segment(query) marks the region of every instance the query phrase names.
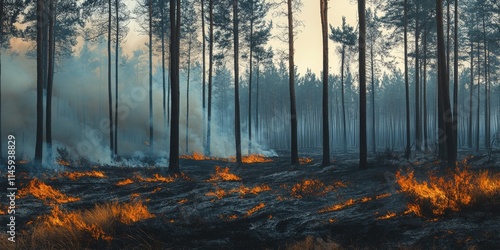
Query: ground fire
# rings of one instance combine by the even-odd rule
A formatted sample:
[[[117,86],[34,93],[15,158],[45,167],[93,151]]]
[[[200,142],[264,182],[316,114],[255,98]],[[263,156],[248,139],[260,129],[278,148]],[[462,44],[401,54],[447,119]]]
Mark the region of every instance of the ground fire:
[[[28,195],[32,195],[38,199],[48,202],[64,203],[73,202],[80,200],[80,198],[67,196],[56,189],[35,178],[35,179],[31,180],[27,186],[19,191],[18,195],[20,199]]]
[[[408,202],[408,210],[421,217],[432,216],[441,216],[448,212],[456,212],[468,207],[486,205],[490,203],[500,203],[500,174],[490,174],[488,171],[476,172],[471,171],[466,168],[462,169],[456,168],[447,176],[443,177],[439,177],[432,173],[428,173],[428,180],[417,180],[412,170],[407,175],[400,172],[396,172],[396,180],[404,194],[408,195],[411,201]]]
[[[94,171],[80,172],[65,172],[61,174],[63,176],[68,178],[72,180],[76,180],[83,177],[105,178],[107,178],[107,177],[104,172],[100,171],[92,170]]]
[[[215,173],[211,175],[211,178],[207,181],[211,182],[224,181],[239,181],[242,179],[241,178],[229,172],[229,168],[228,167],[224,167],[216,166],[215,169]]]

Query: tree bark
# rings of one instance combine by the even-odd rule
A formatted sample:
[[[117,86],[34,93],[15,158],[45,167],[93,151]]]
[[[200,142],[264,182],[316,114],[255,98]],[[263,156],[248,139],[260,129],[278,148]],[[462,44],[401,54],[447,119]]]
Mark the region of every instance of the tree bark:
[[[360,115],[360,130],[359,134],[360,144],[360,162],[359,167],[362,169],[367,167],[367,142],[366,119],[366,30],[365,7],[365,0],[358,0],[359,31],[359,84],[360,105],[359,109]]]
[[[458,4],[457,0],[455,0],[454,26],[454,79],[453,102],[453,121],[452,127],[454,146],[453,151],[454,149],[454,155],[456,155],[458,151],[458,145],[459,147],[458,140],[458,41]]]
[[[470,76],[471,76],[469,88],[469,114],[468,135],[468,145],[469,149],[472,149],[473,145],[472,136],[472,122],[473,118],[472,109],[473,91],[474,85],[474,60],[473,62],[474,56],[474,44],[471,37],[470,36],[471,41],[470,45],[471,49],[471,53],[470,70]],[[472,32],[471,35],[472,36]]]
[[[211,124],[212,90],[212,86],[213,64],[213,51],[214,35],[213,31],[214,27],[213,16],[213,5],[214,0],[209,0],[209,59],[208,94],[208,109],[207,116],[208,114],[207,123],[207,135],[205,153],[208,157],[211,153],[210,147],[211,133]]]
[[[235,95],[235,135],[236,157],[236,164],[242,164],[241,153],[241,136],[240,111],[239,88],[239,32],[238,25],[239,27],[238,12],[238,0],[233,0],[233,33],[234,39],[233,37],[234,60],[234,73]],[[251,128],[248,129],[251,131]]]
[[[37,25],[36,29],[37,35],[36,39],[37,47],[37,98],[36,102],[37,118],[36,132],[35,153],[34,161],[35,165],[35,171],[39,171],[42,166],[43,140],[43,116],[44,112],[43,107],[43,92],[44,78],[43,73],[44,69],[43,54],[43,46],[42,46],[44,37],[43,32],[45,24],[44,23],[44,17],[43,19],[45,4],[45,0],[37,0]]]
[[[149,142],[150,152],[153,152],[154,147],[153,136],[153,122],[154,124],[153,115],[153,103],[152,82],[152,53],[153,55],[152,48],[152,0],[149,0],[149,11],[148,9],[149,15],[149,46],[148,44],[149,50]]]
[[[49,0],[49,8],[48,25],[49,30],[48,37],[48,66],[47,85],[46,108],[46,134],[47,156],[50,161],[52,157],[52,99],[53,85],[54,71],[55,49],[55,36],[54,38],[55,30],[55,23],[56,19],[55,6],[54,0]]]
[[[294,33],[293,15],[292,4],[293,0],[287,0],[288,16],[288,32],[289,54],[289,76],[290,106],[291,112],[290,110],[291,132],[291,166],[299,166],[298,153],[297,128],[297,116],[295,96],[295,79],[294,48]]]
[[[328,94],[329,75],[328,46],[328,0],[321,0],[320,5],[320,11],[322,30],[323,54],[323,71],[322,80],[323,84],[322,101],[322,128],[323,134],[322,138],[323,146],[323,152],[322,165],[326,166],[330,165],[330,155],[329,134],[328,99],[329,101]]]
[[[419,86],[420,84],[419,79],[420,81],[419,68],[419,39],[420,35],[419,20],[418,16],[416,17],[415,36],[415,135],[416,151],[421,151],[421,142],[422,138],[421,133],[421,124],[420,103],[420,90]],[[417,14],[419,10],[419,6],[417,2]]]
[[[170,153],[169,168],[168,172],[171,174],[180,174],[179,161],[179,122],[180,106],[179,108],[180,100],[179,71],[180,43],[181,9],[180,0],[170,0],[170,21],[171,33],[170,56],[170,66],[171,70],[170,74],[172,91],[171,120],[170,143]]]
[[[114,155],[116,158],[118,150],[117,152],[118,145],[117,143],[118,131],[118,98],[119,72],[118,68],[119,50],[119,0],[115,0],[116,23],[115,50],[115,128],[114,133],[115,131],[114,140]]]
[[[113,157],[114,149],[114,127],[113,118],[112,95],[111,74],[111,31],[112,9],[111,0],[108,0],[108,42],[107,46],[108,52],[108,101],[109,115],[110,137],[110,143],[111,157]]]
[[[443,30],[443,19],[442,0],[437,0],[436,3],[437,35],[438,67],[438,85],[440,89],[439,101],[444,109],[444,115],[438,118],[444,121],[442,121],[444,125],[445,132],[447,164],[448,167],[455,167],[456,157],[454,153],[454,144],[452,132],[452,116],[450,104],[449,93],[449,87],[447,83],[447,73],[446,60],[444,39]]]
[[[407,43],[408,39],[407,38],[407,28],[408,24],[407,17],[407,0],[404,0],[404,57],[405,79],[405,87],[406,109],[406,141],[405,158],[409,159],[411,153],[410,124],[410,112],[409,93],[408,70],[408,62]]]

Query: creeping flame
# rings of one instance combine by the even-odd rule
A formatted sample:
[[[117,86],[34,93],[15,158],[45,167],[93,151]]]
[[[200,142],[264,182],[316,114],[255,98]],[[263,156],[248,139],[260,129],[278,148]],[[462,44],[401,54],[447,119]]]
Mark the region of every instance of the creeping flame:
[[[22,189],[18,193],[19,197],[24,197],[30,194],[37,198],[41,200],[51,200],[57,203],[65,203],[72,202],[80,200],[80,198],[67,196],[59,191],[41,181],[35,178],[35,179],[31,180],[28,186]]]
[[[144,178],[138,175],[136,177],[139,181],[144,182],[162,182],[167,183],[174,182],[175,180],[174,178],[169,176],[170,177],[165,177],[160,175],[160,174],[155,173],[152,178]]]
[[[193,152],[193,154],[191,155],[182,155],[178,157],[182,159],[199,160],[220,160],[217,158],[209,157],[205,156],[201,153],[197,152]]]
[[[363,198],[353,199],[352,198],[341,203],[335,204],[331,206],[324,208],[318,211],[320,213],[330,212],[335,211],[341,210],[350,206],[361,203],[366,203],[366,202],[374,200],[374,198],[372,197],[361,197]],[[381,197],[384,195],[377,195],[374,197]]]
[[[258,185],[251,188],[247,187],[243,185],[236,189],[233,189],[229,192],[232,193],[239,193],[240,195],[240,197],[242,197],[248,194],[252,194],[257,195],[262,192],[266,191],[270,191],[271,189],[268,185],[262,184],[264,185]]]
[[[214,182],[217,181],[237,181],[241,180],[241,178],[231,173],[229,173],[229,169],[228,167],[222,168],[218,166],[216,166],[215,170],[216,172],[215,173],[211,175],[211,177],[208,181]]]
[[[254,213],[264,208],[265,206],[265,204],[263,203],[261,203],[256,206],[247,211],[246,216],[250,216]]]
[[[127,178],[128,179],[125,179],[116,183],[115,185],[118,186],[123,186],[128,185],[133,183],[135,182],[131,179]]]
[[[380,220],[389,219],[395,217],[396,217],[396,213],[392,212],[388,212],[386,215],[378,217],[377,219]]]
[[[323,196],[327,194],[328,192],[333,191],[335,187],[332,185],[326,185],[322,182],[318,180],[312,179],[306,179],[299,183],[294,184],[291,190],[291,195],[296,198],[302,198],[305,196]],[[338,186],[345,186],[344,184],[340,182],[336,182],[337,187]]]
[[[60,165],[65,166],[70,166],[70,162],[62,160],[63,159],[59,159],[58,161],[57,159],[57,163]]]
[[[313,160],[310,158],[303,157],[305,158],[299,158],[299,163],[302,165],[308,164],[312,162]]]
[[[412,171],[408,175],[404,175],[399,172],[396,173],[396,180],[401,188],[401,192],[405,193],[415,200],[408,204],[408,210],[414,213],[418,216],[424,217],[432,215],[439,216],[444,214],[449,211],[455,212],[460,210],[465,207],[472,206],[479,204],[486,200],[491,201],[493,197],[500,197],[500,174],[491,175],[487,171],[476,173],[465,169],[461,170],[457,168],[449,177],[438,177],[431,173],[428,174],[429,181],[417,181]]]
[[[222,199],[225,196],[229,194],[224,190],[220,188],[218,188],[214,191],[211,191],[204,195],[207,196],[214,196],[218,198],[218,199]]]
[[[64,176],[72,180],[75,180],[84,177],[85,177],[106,178],[108,178],[107,177],[104,172],[100,171],[92,170],[94,171],[82,172],[68,172],[62,173],[62,176]]]

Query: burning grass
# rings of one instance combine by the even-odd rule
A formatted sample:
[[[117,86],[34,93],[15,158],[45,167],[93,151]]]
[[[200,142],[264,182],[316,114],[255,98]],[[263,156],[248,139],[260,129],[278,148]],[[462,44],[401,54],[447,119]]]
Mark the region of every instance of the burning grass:
[[[207,181],[211,182],[224,181],[239,181],[242,179],[241,178],[231,173],[229,173],[229,169],[228,167],[222,168],[220,166],[216,166],[215,169],[215,173],[211,175],[211,178]]]
[[[356,204],[365,203],[371,201],[375,199],[381,199],[390,196],[390,194],[379,194],[381,195],[376,195],[373,197],[364,197],[356,199],[349,199],[343,202],[332,205],[333,206],[326,207],[318,211],[318,213],[323,213],[337,211],[341,210]]]
[[[322,182],[318,180],[312,179],[306,179],[301,182],[296,184],[292,186],[291,192],[291,196],[292,196],[299,199],[304,197],[305,196],[323,196],[327,194],[329,192],[334,190],[336,186],[332,185],[326,185]],[[337,182],[336,185],[339,186],[345,186],[342,182]]]
[[[135,182],[132,179],[128,178],[126,179],[125,179],[116,183],[115,185],[118,186],[124,186],[129,185]]]
[[[218,158],[210,157],[206,156],[201,153],[197,152],[193,152],[193,154],[191,155],[183,155],[179,156],[179,158],[184,159],[195,160],[199,161],[204,160],[219,160]]]
[[[500,174],[491,174],[487,171],[479,172],[472,172],[466,168],[462,169],[457,168],[445,177],[438,177],[432,173],[428,173],[428,180],[424,180],[420,181],[415,178],[414,172],[409,172],[406,176],[400,172],[396,172],[396,180],[402,191],[413,200],[408,203],[408,208],[407,213],[412,212],[421,217],[440,216],[444,215],[449,212],[456,212],[465,208],[482,207],[488,206],[498,209],[500,206]]]
[[[313,160],[310,158],[303,157],[305,158],[299,158],[299,163],[302,165],[308,164],[312,162]]]
[[[393,212],[388,212],[388,213],[384,215],[377,218],[379,220],[389,219],[397,216],[397,214]]]
[[[209,192],[204,195],[206,196],[213,196],[219,198],[217,199],[221,199],[228,195],[235,193],[239,194],[241,198],[249,194],[258,195],[258,194],[266,191],[270,191],[271,189],[268,185],[262,184],[264,185],[258,185],[250,188],[243,185],[242,185],[238,188],[232,189],[227,191],[218,187],[217,187],[215,191],[209,191]]]
[[[254,213],[264,208],[265,206],[265,204],[263,203],[261,203],[256,206],[248,210],[246,214],[247,217],[252,215]]]
[[[147,209],[140,200],[132,203],[109,203],[95,206],[92,210],[68,211],[62,211],[59,206],[55,206],[50,213],[37,218],[32,230],[31,241],[37,248],[66,249],[72,248],[76,249],[85,248],[89,248],[84,244],[94,244],[100,241],[112,241],[114,232],[119,225],[128,225],[141,220],[149,219],[155,217]]]
[[[61,175],[70,179],[73,180],[73,181],[83,177],[88,177],[103,178],[107,178],[107,177],[104,172],[100,171],[92,170],[94,171],[80,172],[65,172],[61,174]]]
[[[25,188],[21,189],[18,193],[19,198],[25,197],[30,194],[38,199],[46,201],[51,200],[57,203],[63,203],[74,202],[80,200],[80,198],[67,196],[56,189],[35,178],[35,179],[31,180],[29,184]]]
[[[159,182],[168,183],[173,182],[175,181],[175,177],[170,177],[172,176],[165,177],[159,174],[156,173],[152,176],[154,177],[148,177],[144,178],[139,175],[136,176],[136,180],[137,179],[142,182]]]

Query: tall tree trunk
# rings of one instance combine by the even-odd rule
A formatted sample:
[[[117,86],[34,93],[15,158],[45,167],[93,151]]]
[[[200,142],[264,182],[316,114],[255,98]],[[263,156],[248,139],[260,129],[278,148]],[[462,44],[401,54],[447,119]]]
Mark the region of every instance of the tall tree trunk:
[[[478,71],[477,90],[477,105],[476,134],[476,151],[479,151],[480,133],[480,83],[481,73],[481,69],[480,64],[481,66],[480,59],[480,43],[478,38],[477,47],[477,56],[478,68],[477,73]]]
[[[457,154],[458,146],[458,89],[458,34],[458,4],[457,0],[455,0],[454,26],[454,78],[453,101],[453,123],[452,125],[453,139],[455,146],[453,149],[455,155]]]
[[[46,134],[47,156],[50,161],[52,157],[52,99],[53,85],[54,71],[55,49],[55,36],[54,38],[55,30],[55,23],[56,19],[55,6],[54,0],[49,0],[49,9],[50,15],[46,18],[48,18],[49,31],[48,36],[48,66],[47,85],[46,108]]]
[[[242,164],[241,153],[241,136],[240,111],[239,88],[239,31],[238,27],[239,23],[238,16],[238,0],[233,0],[233,33],[234,39],[233,37],[234,60],[234,73],[235,95],[235,136],[236,156],[236,160],[237,164]]]
[[[118,98],[119,72],[118,68],[119,50],[119,0],[115,0],[116,25],[115,48],[115,128],[114,133],[115,131],[114,140],[114,155],[116,158],[118,150],[117,152],[118,145],[117,143],[118,131]]]
[[[187,63],[188,65],[187,74],[186,97],[186,124],[185,147],[185,151],[187,155],[189,152],[189,110],[190,104],[189,97],[190,87],[190,83],[191,59],[192,34],[189,34],[188,49],[188,58]]]
[[[253,74],[252,76],[253,70],[253,44],[254,42],[252,38],[253,36],[253,29],[254,27],[253,20],[254,19],[250,20],[250,32],[249,37],[250,35],[249,58],[249,95],[248,116],[248,129],[249,135],[248,133],[249,138],[248,145],[248,152],[249,156],[251,154],[252,136],[252,105],[252,80]],[[253,4],[252,2],[251,15],[253,18]]]
[[[256,76],[256,103],[255,126],[257,139],[258,141],[261,137],[259,133],[259,129],[260,125],[259,120],[259,103],[260,105],[259,98],[259,87],[260,69],[260,61],[261,60],[257,59]]]
[[[171,117],[170,148],[169,173],[174,174],[180,174],[179,161],[179,134],[180,96],[179,78],[180,44],[181,10],[180,0],[170,0],[170,22],[171,32],[170,55],[170,66],[171,70],[170,74],[172,91],[172,99],[171,112],[172,118]]]
[[[408,160],[409,158],[411,153],[410,136],[410,112],[409,93],[408,70],[408,62],[407,43],[408,39],[407,38],[407,28],[408,24],[407,17],[407,0],[405,0],[404,3],[404,57],[405,79],[405,87],[406,109],[406,145],[405,156]]]
[[[204,6],[205,8],[204,0],[201,0],[201,9],[202,31],[202,82],[202,108],[203,118],[202,122],[203,140],[205,140],[205,123],[206,115],[205,111],[206,105],[206,48],[205,27],[205,13]]]
[[[208,94],[208,109],[207,116],[208,114],[207,123],[207,138],[205,152],[208,157],[211,153],[210,147],[211,133],[211,124],[212,90],[212,86],[213,64],[213,50],[214,36],[213,31],[214,27],[213,12],[213,8],[214,0],[209,0],[209,59]]]
[[[109,117],[110,125],[109,123],[110,129],[110,145],[111,157],[113,157],[114,149],[114,127],[113,118],[112,95],[111,74],[111,33],[112,9],[111,0],[108,0],[108,42],[107,46],[108,52],[108,99]]]
[[[469,149],[472,149],[472,143],[473,145],[472,138],[472,122],[473,118],[472,109],[473,91],[474,85],[474,60],[473,62],[474,56],[474,48],[473,44],[472,37],[470,37],[471,41],[470,45],[471,49],[470,73],[471,79],[470,78],[469,93],[469,114],[468,135],[468,145]]]
[[[346,120],[345,103],[345,99],[344,80],[344,74],[345,54],[345,45],[342,45],[341,72],[341,88],[342,114],[343,128],[342,126],[343,136],[343,149],[345,153],[347,150],[347,137],[346,132],[347,134],[346,127]]]
[[[321,0],[320,5],[320,12],[322,29],[323,55],[323,72],[322,79],[323,83],[322,102],[322,128],[323,134],[322,138],[323,146],[323,154],[322,165],[325,166],[330,165],[330,155],[329,134],[328,99],[329,101],[328,95],[329,87],[328,89],[329,80],[328,41],[328,0]]]
[[[426,24],[424,34],[424,50],[423,75],[424,73],[423,80],[423,127],[424,139],[423,137],[424,145],[424,150],[427,151],[428,149],[428,137],[427,106],[427,92],[426,88],[427,82],[427,41],[428,29]]]
[[[149,5],[148,3],[149,11],[148,9],[149,15],[149,42],[148,46],[149,50],[149,142],[150,152],[153,152],[154,148],[153,137],[153,122],[154,124],[153,115],[153,102],[152,81],[152,53],[153,55],[152,48],[152,0],[149,0]]]
[[[375,79],[374,64],[373,45],[376,41],[371,41],[370,52],[370,58],[371,78],[371,89],[372,115],[372,148],[374,155],[376,152],[376,138],[375,119],[376,121],[375,112]]]
[[[43,73],[44,69],[43,54],[43,46],[42,46],[44,37],[43,34],[44,26],[45,26],[43,17],[44,13],[45,4],[45,0],[37,0],[37,25],[36,29],[37,35],[36,39],[37,47],[37,98],[36,102],[37,118],[36,132],[35,155],[34,159],[35,167],[35,171],[41,170],[42,164],[43,140],[43,116],[44,112],[43,107],[43,92],[44,78]]]
[[[290,96],[291,134],[291,166],[299,166],[298,153],[297,128],[297,116],[295,96],[295,75],[294,52],[294,33],[293,15],[292,4],[293,0],[287,0],[288,14],[288,32],[289,54],[289,86]]]
[[[452,133],[452,118],[449,95],[449,88],[446,75],[447,75],[445,48],[443,30],[443,19],[442,0],[436,0],[437,41],[438,45],[437,49],[438,53],[438,83],[440,90],[439,102],[440,102],[444,110],[444,116],[441,116],[439,119],[443,120],[445,131],[446,148],[447,158],[447,164],[449,168],[455,166],[456,159],[456,155],[454,153],[454,143]]]
[[[160,12],[161,18],[161,49],[162,71],[162,87],[163,89],[162,94],[163,122],[165,134],[167,133],[167,112],[166,97],[167,93],[165,75],[166,70],[165,65],[165,26],[166,20],[164,11],[165,5],[165,1],[167,0],[161,0]]]
[[[3,32],[3,22],[4,21],[0,21],[0,100],[2,99],[2,79],[1,81],[2,72],[1,67],[2,69],[2,56],[3,40],[4,39]],[[3,16],[4,10],[4,1],[0,0],[0,12]],[[3,160],[3,145],[4,144],[0,143],[0,160]],[[4,120],[2,118],[2,102],[0,101],[0,120]],[[0,138],[3,138],[2,129],[2,123],[0,123]],[[4,19],[0,18],[0,20]]]
[[[488,61],[487,50],[488,46],[486,38],[486,36],[485,15],[482,15],[483,34],[484,52],[484,65],[485,93],[484,105],[485,115],[485,122],[484,126],[485,130],[485,140],[484,142],[486,150],[490,150],[490,138],[489,127],[488,122],[489,124],[488,113],[488,80],[489,82],[487,71],[488,73]]]
[[[359,86],[360,101],[359,105],[360,119],[360,128],[359,136],[360,142],[360,163],[359,167],[362,169],[367,167],[367,141],[366,118],[366,30],[365,7],[365,0],[358,0],[358,6],[359,26],[360,30],[359,37]]]
[[[421,124],[420,103],[420,88],[419,62],[420,58],[419,57],[419,39],[420,35],[419,20],[418,16],[416,17],[415,38],[415,141],[416,151],[421,151],[421,142],[422,138],[421,133]],[[417,2],[417,14],[419,11],[419,6]]]

